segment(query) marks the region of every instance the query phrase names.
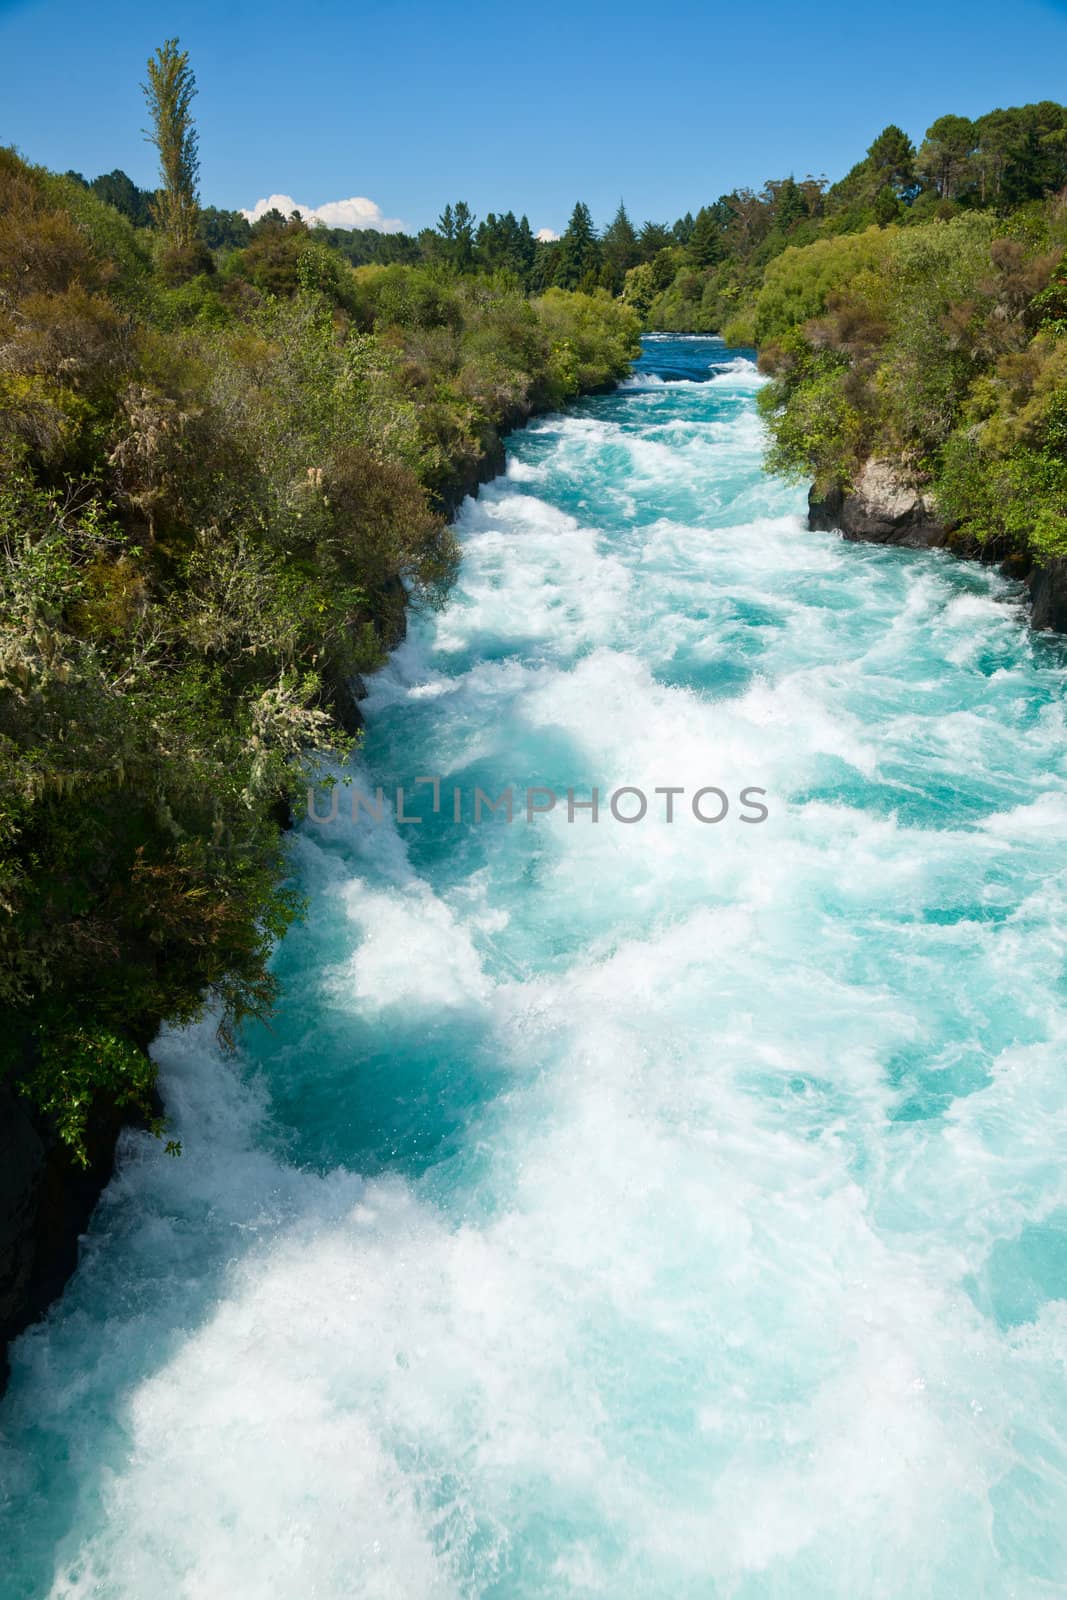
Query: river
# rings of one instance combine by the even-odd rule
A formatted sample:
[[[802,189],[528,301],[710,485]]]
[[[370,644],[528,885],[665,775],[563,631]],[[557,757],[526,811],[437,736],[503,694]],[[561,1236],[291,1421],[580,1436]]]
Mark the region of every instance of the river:
[[[49,1320],[19,1341],[0,1419],[0,1595],[152,1600],[423,1599],[802,1600],[1067,1594],[1067,1069],[1064,1045],[1067,795],[1063,645],[1028,632],[1020,591],[995,573],[945,556],[855,545],[805,531],[800,490],[761,474],[756,368],[714,340],[651,337],[630,381],[514,435],[506,473],[463,507],[461,581],[446,610],[423,616],[369,689],[367,738],[352,775],[380,822],[341,785],[337,820],[299,828],[291,852],[310,910],[277,951],[283,1006],[227,1060],[206,1024],[156,1045],[180,1158],[130,1133],[71,1285]],[[510,786],[515,807],[473,817],[476,789],[494,801]]]

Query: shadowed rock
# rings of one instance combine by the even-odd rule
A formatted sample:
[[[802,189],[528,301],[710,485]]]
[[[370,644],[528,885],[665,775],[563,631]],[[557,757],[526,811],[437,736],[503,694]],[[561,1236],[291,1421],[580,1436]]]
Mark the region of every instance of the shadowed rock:
[[[948,543],[948,531],[935,515],[931,500],[905,478],[901,470],[886,460],[874,459],[867,462],[850,489],[835,487],[824,496],[817,496],[814,488],[809,495],[809,526],[816,531],[839,530],[847,539],[917,548],[941,547]]]

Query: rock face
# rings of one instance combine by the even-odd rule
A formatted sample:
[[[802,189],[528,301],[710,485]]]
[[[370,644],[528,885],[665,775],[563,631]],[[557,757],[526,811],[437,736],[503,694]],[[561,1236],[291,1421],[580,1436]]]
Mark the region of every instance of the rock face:
[[[1036,628],[1051,629],[1067,633],[1067,558],[1055,557],[1033,568],[1028,579],[1032,602],[1031,624]]]
[[[8,1377],[7,1344],[41,1316],[60,1292],[77,1265],[80,1239],[113,1169],[116,1144],[125,1117],[112,1107],[101,1107],[91,1116],[86,1138],[90,1164],[85,1169],[73,1161],[66,1147],[34,1116],[20,1098],[0,1084],[0,1395]]]
[[[999,562],[1004,573],[1011,578],[1026,579],[1032,598],[1031,626],[1067,633],[1067,557],[1052,557],[1034,566],[1027,555],[1006,550],[993,543],[983,544],[961,532],[954,533],[937,519],[931,500],[909,482],[892,462],[881,459],[868,460],[850,492],[837,487],[819,496],[813,487],[809,494],[809,527],[814,531],[840,531],[846,539],[917,548],[948,547],[957,557],[989,563]]]
[[[837,488],[820,498],[813,489],[809,495],[809,526],[816,531],[840,530],[847,539],[918,548],[942,547],[949,541],[946,527],[936,519],[930,500],[905,479],[898,468],[887,460],[873,459],[866,463],[850,492]]]
[[[44,1146],[23,1105],[5,1090],[0,1089],[0,1393],[3,1388],[6,1375],[5,1347],[8,1339],[20,1329],[36,1255],[35,1226],[44,1166]]]

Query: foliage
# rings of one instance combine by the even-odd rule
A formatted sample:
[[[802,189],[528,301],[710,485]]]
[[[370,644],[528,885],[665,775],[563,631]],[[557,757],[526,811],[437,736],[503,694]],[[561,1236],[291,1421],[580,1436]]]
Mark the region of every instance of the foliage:
[[[601,259],[601,249],[588,207],[579,201],[575,206],[560,244],[553,277],[553,284],[564,289],[595,288]]]
[[[601,253],[603,265],[602,283],[615,294],[621,293],[628,272],[641,261],[641,249],[637,234],[622,200],[610,225],[605,229],[601,243]]]
[[[920,146],[890,124],[839,183],[793,174],[717,197],[673,222],[632,223],[623,202],[601,235],[579,201],[561,239],[534,237],[527,217],[452,201],[419,236],[315,227],[273,211],[258,220],[199,206],[192,67],[173,39],[150,62],[147,96],[163,186],[151,196],[118,170],[93,179],[46,173],[0,148],[0,996],[6,1013],[0,1062],[80,1159],[97,1098],[152,1114],[145,1044],[161,1019],[190,1020],[213,997],[225,1029],[272,1006],[271,943],[300,908],[284,885],[283,813],[296,808],[320,752],[344,752],[354,736],[350,676],[378,663],[397,635],[405,603],[436,605],[448,591],[458,556],[447,513],[499,455],[502,434],[532,413],[618,379],[636,352],[640,324],[759,343],[772,468],[814,477],[821,490],[849,482],[873,454],[896,458],[969,536],[1042,555],[1067,551],[1067,111],[1050,102],[933,122]]]
[[[821,239],[803,248],[790,247],[767,265],[759,292],[748,316],[735,318],[727,335],[731,342],[761,345],[799,323],[822,313],[832,293],[862,272],[878,267],[885,255],[893,235],[875,227],[858,234]]]
[[[623,373],[639,351],[639,320],[630,308],[612,300],[605,290],[599,289],[590,294],[569,294],[555,286],[534,303],[535,315],[550,341],[548,370],[542,395],[546,404],[556,405],[578,393],[600,388]]]
[[[918,149],[900,126],[886,126],[847,175],[832,186],[813,178],[768,180],[760,193],[738,189],[699,209],[691,227],[677,225],[684,249],[663,250],[629,268],[621,294],[650,328],[724,333],[729,343],[759,345],[762,369],[774,379],[759,395],[770,436],[768,466],[814,479],[819,491],[849,484],[873,454],[892,458],[935,502],[960,535],[1040,558],[1067,549],[1067,440],[1061,427],[1067,382],[1061,348],[1067,328],[1067,109],[1049,101],[968,118],[948,114],[933,121]]]
[[[158,151],[162,186],[153,208],[155,219],[166,237],[171,251],[178,254],[192,251],[197,235],[198,209],[197,181],[199,165],[197,133],[191,111],[191,102],[196,93],[195,77],[189,64],[188,52],[179,51],[177,39],[169,39],[149,60],[147,66],[148,81],[143,88],[152,126],[146,136]]]
[[[163,1130],[163,1122],[154,1112],[152,1064],[148,1056],[127,1039],[103,1029],[91,1031],[73,1026],[68,1033],[42,1033],[33,1066],[19,1086],[53,1123],[61,1141],[68,1146],[77,1165],[88,1166],[87,1132],[91,1114],[103,1095],[116,1109],[137,1112],[158,1136]]]
[[[526,299],[522,281],[534,245],[528,224],[507,213],[483,233],[458,205],[451,212],[455,259],[353,267],[324,231],[294,219],[200,218],[220,252],[217,270],[194,273],[195,145],[186,116],[193,83],[183,54],[170,45],[158,54],[157,107],[177,117],[177,166],[166,156],[159,218],[185,241],[186,263],[133,223],[134,198],[114,174],[114,207],[76,175],[57,178],[0,149],[0,996],[5,1016],[0,1062],[81,1161],[96,1101],[152,1113],[146,1043],[162,1020],[188,1021],[211,999],[227,1030],[272,1006],[271,946],[300,907],[284,884],[283,817],[298,807],[321,752],[344,753],[352,739],[351,674],[378,664],[398,633],[405,603],[436,604],[449,588],[458,555],[446,512],[496,457],[501,433],[531,412],[622,375],[636,349],[637,317],[603,291]],[[467,247],[497,254],[493,272],[464,271]]]
[[[863,157],[834,185],[811,175],[768,178],[760,191],[738,188],[668,226],[646,223],[637,234],[638,257],[627,268],[622,294],[641,314],[647,327],[672,331],[723,332],[736,342],[774,336],[788,325],[793,308],[781,305],[775,317],[765,292],[774,262],[786,252],[878,229],[918,227],[968,211],[992,211],[998,218],[1018,220],[1025,206],[1038,207],[1067,186],[1067,109],[1051,101],[995,111],[973,120],[951,115],[934,120],[918,150],[905,130],[891,123],[878,134]],[[766,335],[755,327],[755,302],[762,297],[769,325]],[[600,280],[619,293],[619,284],[605,271]],[[847,259],[826,255],[824,262],[847,266]]]
[[[989,212],[960,212],[949,220],[874,233],[880,249],[849,272],[828,272],[826,247],[855,249],[867,235],[849,236],[784,253],[766,273],[754,314],[761,332],[772,330],[760,362],[774,380],[759,396],[770,432],[769,467],[814,477],[818,490],[848,483],[872,454],[895,459],[930,494],[947,522],[977,541],[1039,557],[1067,553],[1067,282],[1061,249],[1048,249],[1060,232],[1055,201],[1036,230],[1031,217],[1007,219],[1014,234]]]

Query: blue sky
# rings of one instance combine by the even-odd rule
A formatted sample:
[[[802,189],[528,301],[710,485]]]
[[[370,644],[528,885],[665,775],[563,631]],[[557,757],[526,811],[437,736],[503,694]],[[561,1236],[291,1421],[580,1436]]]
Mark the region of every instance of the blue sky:
[[[447,199],[465,198],[479,215],[512,207],[538,227],[562,228],[575,199],[585,199],[602,223],[623,195],[634,218],[669,220],[733,187],[790,173],[841,175],[887,121],[897,121],[917,139],[936,115],[1067,96],[1067,5],[1044,0],[969,0],[866,6],[833,0],[817,9],[790,4],[552,0],[524,7],[481,1],[390,4],[216,0],[214,4],[45,0],[0,0],[0,59],[3,63],[0,142],[13,143],[31,160],[93,176],[120,166],[144,187],[154,184],[154,156],[139,134],[145,120],[139,89],[146,57],[163,38],[176,33],[190,51],[198,80],[203,202],[239,208],[278,192],[314,207],[349,196],[368,196],[383,214],[416,228],[433,222]]]

